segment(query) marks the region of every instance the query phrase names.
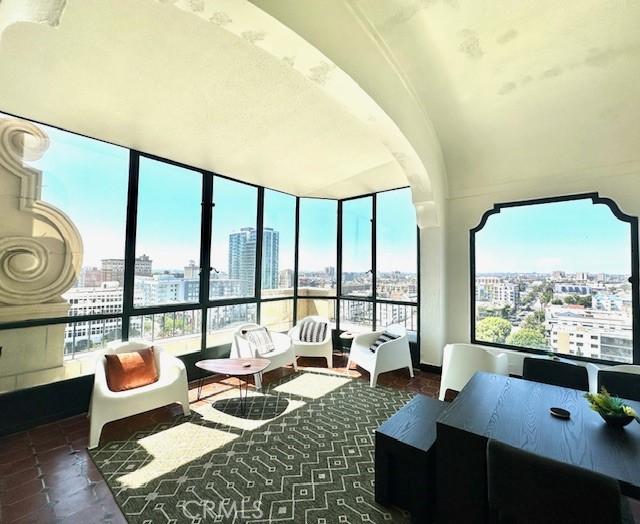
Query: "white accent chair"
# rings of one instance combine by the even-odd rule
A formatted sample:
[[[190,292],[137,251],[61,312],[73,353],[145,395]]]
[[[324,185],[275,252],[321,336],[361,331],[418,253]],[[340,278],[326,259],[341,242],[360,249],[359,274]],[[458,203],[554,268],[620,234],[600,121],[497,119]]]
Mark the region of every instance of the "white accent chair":
[[[472,344],[462,343],[455,343],[445,345],[444,351],[439,400],[445,400],[445,392],[449,389],[460,392],[476,372],[481,371],[504,375],[508,375],[508,358],[506,354],[496,352],[488,348]]]
[[[353,362],[370,373],[370,386],[375,388],[379,374],[407,367],[413,379],[414,375],[407,332],[403,326],[397,325],[390,325],[383,330],[361,334],[355,337],[352,343],[347,366],[348,370]],[[385,330],[400,337],[386,342],[379,345],[376,351],[372,352],[369,348]]]
[[[111,391],[107,385],[104,354],[129,352],[150,347],[154,344],[144,341],[131,341],[126,342],[118,341],[109,345],[102,355],[97,358],[94,384],[89,411],[90,423],[90,437],[89,448],[92,449],[98,446],[103,427],[106,423],[158,408],[173,403],[181,403],[184,415],[189,415],[190,411],[187,376],[185,366],[181,360],[164,351],[159,346],[154,346],[154,355],[159,377],[157,382],[144,386],[119,392]]]
[[[230,358],[264,358],[270,361],[269,366],[259,373],[254,374],[255,385],[257,389],[261,389],[262,385],[262,374],[277,368],[291,364],[296,372],[297,370],[296,360],[291,341],[288,335],[283,333],[269,331],[270,335],[275,347],[275,349],[267,353],[258,355],[254,353],[250,345],[243,332],[260,327],[257,323],[249,323],[239,326],[234,335],[234,340],[232,344]]]
[[[327,318],[320,316],[308,316],[299,322],[290,330],[288,334],[291,339],[294,352],[296,357],[302,356],[309,357],[318,357],[325,358],[327,363],[327,368],[332,368],[333,351],[332,332],[331,326]],[[308,320],[312,320],[318,322],[323,322],[327,324],[327,331],[324,339],[320,342],[305,342],[300,340],[300,328],[303,323]]]

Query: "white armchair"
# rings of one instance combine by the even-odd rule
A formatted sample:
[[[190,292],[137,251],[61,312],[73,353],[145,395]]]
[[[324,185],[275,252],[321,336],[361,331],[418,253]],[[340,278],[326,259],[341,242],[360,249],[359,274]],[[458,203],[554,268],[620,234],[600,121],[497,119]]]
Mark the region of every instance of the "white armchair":
[[[300,356],[311,357],[318,357],[325,358],[327,363],[327,368],[332,368],[333,347],[332,338],[332,330],[327,318],[320,316],[307,316],[290,330],[288,334],[291,339],[294,353],[296,357]],[[325,338],[320,342],[306,342],[300,340],[300,327],[307,320],[327,323],[327,328]]]
[[[159,377],[157,382],[144,386],[119,392],[111,391],[107,386],[104,354],[98,357],[96,364],[95,378],[89,413],[90,419],[90,438],[89,449],[95,448],[99,443],[101,433],[104,425],[109,422],[154,409],[176,402],[181,404],[184,415],[190,414],[186,368],[181,360],[163,351],[160,347],[154,346],[154,354]],[[135,341],[123,342],[119,341],[109,345],[105,353],[119,353],[148,348],[153,345],[145,341]]]
[[[491,349],[476,345],[464,343],[446,344],[444,351],[439,399],[444,401],[446,390],[451,389],[459,393],[476,372],[483,371],[503,375],[508,375],[508,358],[506,354],[495,352]]]
[[[275,349],[267,353],[259,355],[254,354],[243,332],[261,326],[253,323],[249,323],[239,326],[235,333],[230,355],[231,358],[264,358],[270,361],[269,366],[261,372],[254,374],[255,385],[257,389],[261,389],[262,385],[262,374],[282,366],[292,364],[295,371],[297,371],[295,355],[292,345],[291,340],[287,334],[276,332],[269,332],[275,347]]]
[[[352,343],[347,368],[348,370],[353,362],[370,373],[370,386],[375,387],[377,382],[378,374],[407,367],[413,379],[414,375],[407,333],[405,328],[399,325],[391,325],[384,330],[366,333],[356,336]],[[370,347],[384,331],[397,335],[398,338],[380,344],[375,352],[370,351]]]

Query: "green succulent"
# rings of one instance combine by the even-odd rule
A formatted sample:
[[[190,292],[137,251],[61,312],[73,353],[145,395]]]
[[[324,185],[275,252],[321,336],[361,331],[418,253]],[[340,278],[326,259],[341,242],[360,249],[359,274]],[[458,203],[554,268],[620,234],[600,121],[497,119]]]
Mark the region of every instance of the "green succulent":
[[[589,403],[591,409],[603,415],[633,416],[636,420],[640,421],[637,414],[633,408],[624,404],[620,398],[610,395],[608,391],[603,387],[600,393],[596,394],[589,393],[585,393],[585,397]]]

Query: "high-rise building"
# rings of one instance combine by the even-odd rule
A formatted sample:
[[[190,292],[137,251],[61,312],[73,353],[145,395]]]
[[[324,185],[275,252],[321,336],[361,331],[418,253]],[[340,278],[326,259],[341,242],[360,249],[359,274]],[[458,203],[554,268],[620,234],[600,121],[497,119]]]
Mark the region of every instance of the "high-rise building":
[[[277,289],[279,286],[279,232],[271,228],[264,228],[263,237],[262,272],[262,289]]]
[[[248,227],[229,234],[229,279],[240,281],[240,289],[243,296],[253,296],[255,281],[254,277],[255,271],[256,239],[257,233],[255,228]],[[279,232],[269,228],[264,228],[263,237],[262,270],[261,276],[263,289],[272,289],[278,287]]]
[[[188,265],[184,267],[184,278],[186,279],[199,278],[199,275],[200,269],[198,265],[196,265],[194,260],[190,260]]]
[[[294,271],[291,269],[287,269],[280,271],[279,278],[279,288],[284,289],[289,289],[293,288],[294,278]]]
[[[255,256],[256,248],[256,232],[255,228],[242,228],[240,231],[229,234],[229,279],[240,281],[240,292],[242,296],[252,296],[254,289]]]
[[[124,282],[124,259],[118,258],[112,259],[104,259],[101,261],[102,279],[103,282],[116,281],[122,286]],[[152,276],[152,260],[148,255],[143,255],[135,259],[135,275],[142,276]]]

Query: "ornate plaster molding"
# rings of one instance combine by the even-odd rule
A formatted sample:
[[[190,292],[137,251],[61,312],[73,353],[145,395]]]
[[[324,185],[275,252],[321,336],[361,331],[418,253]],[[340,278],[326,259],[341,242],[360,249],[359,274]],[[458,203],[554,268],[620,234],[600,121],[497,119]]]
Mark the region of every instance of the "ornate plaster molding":
[[[11,305],[21,305],[61,301],[61,295],[73,285],[81,267],[83,248],[81,237],[76,227],[67,215],[57,208],[41,200],[41,171],[23,165],[23,160],[35,160],[41,157],[49,145],[49,139],[40,128],[28,122],[16,119],[0,119],[0,177],[16,177],[19,182],[15,197],[16,207],[3,210],[3,220],[10,235],[0,237],[0,303]]]

